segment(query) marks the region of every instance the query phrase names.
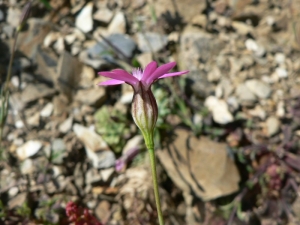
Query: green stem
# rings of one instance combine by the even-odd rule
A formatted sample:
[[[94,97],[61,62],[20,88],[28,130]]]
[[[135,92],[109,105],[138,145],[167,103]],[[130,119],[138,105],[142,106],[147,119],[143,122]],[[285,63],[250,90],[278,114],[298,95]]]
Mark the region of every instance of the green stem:
[[[148,148],[148,150],[150,158],[151,169],[152,173],[153,185],[155,198],[157,210],[159,222],[160,225],[164,225],[164,222],[161,207],[159,192],[158,185],[157,177],[156,166],[156,160],[155,155],[154,148]]]

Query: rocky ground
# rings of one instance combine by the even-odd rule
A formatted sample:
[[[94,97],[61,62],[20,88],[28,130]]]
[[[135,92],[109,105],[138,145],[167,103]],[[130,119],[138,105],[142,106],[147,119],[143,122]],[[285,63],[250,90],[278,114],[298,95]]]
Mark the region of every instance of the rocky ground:
[[[300,224],[299,174],[300,170],[300,80],[298,75],[300,71],[300,0],[183,0],[34,0],[32,4],[30,17],[19,34],[9,87],[10,91],[9,109],[6,123],[3,130],[0,165],[0,217],[3,224],[71,224],[65,212],[66,204],[71,201],[87,209],[103,224],[158,224],[153,193],[150,167],[142,138],[131,117],[130,106],[133,93],[129,85],[106,87],[96,85],[106,79],[97,75],[99,71],[121,68],[131,71],[133,67],[144,67],[153,59],[160,64],[177,61],[177,70],[189,70],[190,73],[179,78],[161,80],[152,87],[159,106],[159,116],[156,132],[156,141],[161,198],[166,224],[211,225],[236,224],[270,225],[277,224]],[[27,1],[1,0],[0,5],[0,76],[2,89],[6,78],[10,54],[23,7]]]

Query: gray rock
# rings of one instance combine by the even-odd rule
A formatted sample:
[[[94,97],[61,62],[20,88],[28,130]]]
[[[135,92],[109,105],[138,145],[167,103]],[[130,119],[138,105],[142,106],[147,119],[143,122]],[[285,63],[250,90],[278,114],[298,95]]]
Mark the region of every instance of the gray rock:
[[[6,34],[8,38],[12,38],[14,33],[14,27],[10,25],[4,25],[2,29],[2,31]]]
[[[271,93],[271,89],[269,85],[262,81],[256,79],[246,80],[245,84],[252,93],[253,93],[260,98],[264,98],[264,99],[269,97]]]
[[[168,37],[165,35],[160,34],[158,33],[150,32],[147,32],[143,33],[137,33],[137,41],[139,49],[143,52],[157,52],[163,49],[166,45],[168,41]]]
[[[270,137],[278,133],[280,129],[280,124],[281,124],[278,118],[273,116],[269,117],[268,116],[268,120],[267,118],[266,123],[267,135]]]
[[[236,89],[236,93],[238,100],[241,105],[247,106],[251,106],[255,103],[257,99],[256,97],[245,84],[240,84]]]
[[[25,89],[21,92],[23,93],[16,93],[11,96],[10,101],[14,108],[19,109],[19,110],[23,108],[29,103],[45,97],[49,97],[54,95],[56,92],[55,90],[43,84],[30,84],[25,87]]]
[[[191,71],[190,71],[187,77],[188,84],[195,95],[200,98],[205,98],[214,92],[214,88],[213,84],[208,81],[207,78],[206,73],[202,71],[197,70],[193,70]]]
[[[133,39],[130,38],[130,36],[122,34],[113,34],[109,36],[108,35],[107,39],[111,44],[120,50],[123,54],[129,58],[131,58],[133,55],[134,50],[136,49],[136,45]],[[100,59],[104,53],[110,50],[111,50],[111,48],[105,41],[98,43],[88,49],[88,53],[91,58],[96,59]],[[120,55],[117,51],[118,56],[122,58],[122,55]]]
[[[184,62],[184,68],[190,69],[190,71],[199,69],[199,62],[207,63],[207,61],[215,60],[215,59],[223,48],[223,44],[219,41],[221,40],[215,38],[211,35],[198,28],[187,26],[183,32],[180,39],[180,56]]]
[[[96,153],[97,159],[96,161],[94,158],[93,163],[93,165],[95,168],[102,169],[113,167],[114,167],[116,159],[115,154],[111,151],[101,151]]]
[[[103,59],[99,59],[99,57],[97,58],[93,58],[89,55],[88,51],[83,51],[79,53],[79,60],[87,65],[88,65],[94,68],[94,69],[98,69],[102,66],[108,63]]]

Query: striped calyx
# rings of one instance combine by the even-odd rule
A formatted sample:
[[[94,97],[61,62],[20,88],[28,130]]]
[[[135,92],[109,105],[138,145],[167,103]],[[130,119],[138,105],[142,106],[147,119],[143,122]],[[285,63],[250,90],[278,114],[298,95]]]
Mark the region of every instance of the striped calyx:
[[[152,150],[154,146],[153,141],[153,134],[155,126],[158,116],[158,109],[156,101],[150,87],[147,91],[146,89],[142,83],[141,81],[137,86],[138,87],[134,89],[134,94],[132,104],[132,114],[134,121],[141,131],[144,137],[146,143],[146,147],[148,148],[152,148]]]

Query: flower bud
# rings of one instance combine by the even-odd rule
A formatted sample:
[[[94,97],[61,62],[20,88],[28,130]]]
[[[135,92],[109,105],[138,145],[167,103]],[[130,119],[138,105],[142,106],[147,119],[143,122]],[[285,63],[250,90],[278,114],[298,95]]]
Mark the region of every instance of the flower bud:
[[[134,121],[141,131],[143,135],[145,140],[146,146],[149,149],[154,149],[153,136],[155,126],[158,116],[158,109],[156,101],[150,87],[147,91],[146,89],[141,82],[140,82],[138,86],[134,90],[134,94],[132,104],[132,116],[134,120]]]

